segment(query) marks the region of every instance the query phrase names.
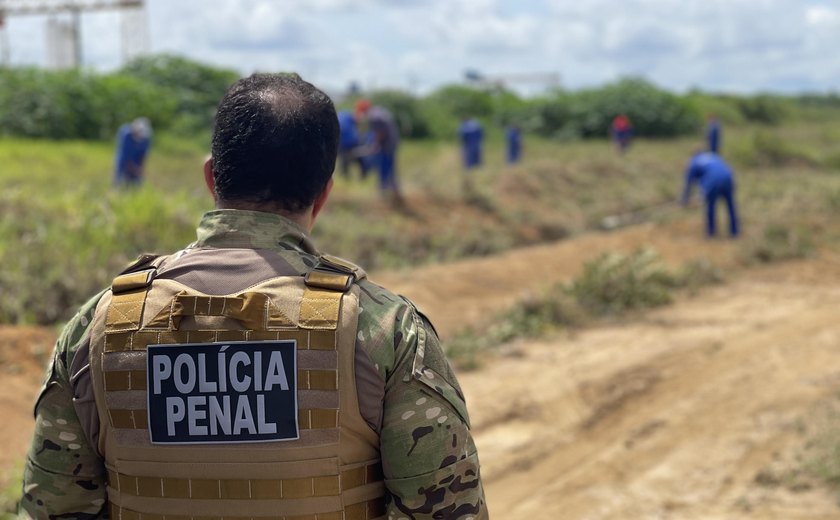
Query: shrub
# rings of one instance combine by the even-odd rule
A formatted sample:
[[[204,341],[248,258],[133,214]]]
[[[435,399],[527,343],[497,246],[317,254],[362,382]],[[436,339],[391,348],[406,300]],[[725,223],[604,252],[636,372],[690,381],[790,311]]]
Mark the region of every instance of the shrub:
[[[747,240],[744,244],[743,254],[747,262],[754,262],[767,263],[807,257],[814,251],[815,247],[811,232],[803,226],[791,226],[787,224],[771,223],[766,226],[758,237]]]
[[[148,117],[156,129],[174,129],[183,133],[190,133],[210,127],[217,103],[227,88],[237,77],[236,72],[209,67],[183,58],[164,55],[140,58],[116,73],[104,74],[82,69],[51,71],[32,68],[0,68],[0,134],[7,135],[59,139],[112,139],[120,124],[140,116]]]
[[[59,139],[83,138],[88,139],[112,139],[119,124],[141,115],[149,117],[156,125],[165,126],[171,122],[175,107],[169,100],[168,93],[154,86],[132,77],[119,74],[101,75],[81,70],[57,71],[45,71],[32,68],[0,69],[0,134]]]
[[[747,138],[734,142],[731,151],[733,159],[742,164],[758,167],[769,167],[776,168],[791,165],[801,165],[816,166],[820,162],[799,145],[794,144],[784,139],[777,132],[767,129],[762,129],[754,132]]]
[[[146,83],[165,90],[166,96],[175,102],[175,110],[181,120],[179,123],[182,128],[193,129],[205,129],[210,127],[219,101],[229,86],[239,78],[239,74],[233,70],[216,68],[175,55],[162,54],[137,58],[122,68],[121,72]]]
[[[565,287],[561,284],[548,289],[544,294],[533,294],[524,298],[507,311],[497,315],[482,333],[478,333],[471,329],[463,330],[446,343],[447,356],[462,369],[474,369],[480,365],[478,359],[480,353],[518,339],[539,337],[562,327],[574,327],[582,325],[587,319],[586,314],[569,295]]]
[[[494,106],[492,94],[484,90],[460,85],[449,85],[440,88],[430,94],[427,100],[443,109],[452,116],[459,119],[468,116],[480,118],[488,118],[492,116]]]
[[[766,94],[748,97],[740,97],[734,98],[740,110],[746,121],[772,125],[780,123],[789,116],[791,110],[791,106],[789,101],[779,97]]]
[[[538,132],[544,135],[578,136],[585,137],[604,137],[608,135],[611,122],[615,116],[622,113],[627,115],[631,121],[636,135],[655,137],[670,137],[692,133],[700,127],[700,116],[695,106],[684,99],[662,90],[642,79],[630,78],[600,88],[584,90],[573,93],[558,90],[550,96],[537,101],[534,106],[539,118]]]
[[[586,264],[582,275],[569,283],[554,285],[541,294],[530,294],[506,311],[496,315],[480,334],[472,329],[465,329],[446,342],[447,354],[462,370],[479,367],[479,357],[482,352],[519,339],[538,337],[562,328],[581,327],[593,318],[619,315],[627,311],[660,306],[671,302],[674,290],[684,288],[695,291],[702,286],[721,283],[724,278],[718,268],[706,260],[692,260],[675,272],[666,268],[655,251],[646,249],[627,255],[615,252],[605,254]]]
[[[568,291],[575,297],[578,304],[588,312],[597,316],[617,314],[629,310],[663,305],[671,302],[671,290],[679,284],[678,279],[664,267],[657,253],[652,250],[641,250],[629,255],[618,253],[605,253],[595,260],[585,263],[583,274],[570,285]]]

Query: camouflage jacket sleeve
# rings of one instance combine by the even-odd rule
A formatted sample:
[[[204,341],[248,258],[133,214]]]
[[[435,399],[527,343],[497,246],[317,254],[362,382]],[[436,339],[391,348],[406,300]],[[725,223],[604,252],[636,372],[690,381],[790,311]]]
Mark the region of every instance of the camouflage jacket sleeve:
[[[371,357],[385,382],[382,423],[380,434],[381,453],[388,494],[388,518],[421,520],[436,518],[476,520],[489,518],[480,477],[478,456],[470,431],[468,413],[463,395],[433,328],[411,303],[369,283],[363,283],[362,310],[359,325],[359,341]]]
[[[47,372],[44,385],[35,407],[35,430],[24,468],[23,496],[20,501],[19,518],[99,518],[106,512],[105,469],[96,449],[91,445],[74,408],[70,369],[73,356],[88,340],[88,331],[97,302],[101,297],[100,293],[84,305],[79,312],[64,328],[57,342],[52,362]]]

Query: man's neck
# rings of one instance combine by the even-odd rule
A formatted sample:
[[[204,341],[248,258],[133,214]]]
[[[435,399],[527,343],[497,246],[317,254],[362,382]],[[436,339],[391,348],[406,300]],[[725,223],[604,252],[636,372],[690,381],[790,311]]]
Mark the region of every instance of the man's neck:
[[[231,204],[220,201],[216,201],[216,209],[228,209],[235,210],[256,211],[278,215],[294,222],[308,232],[311,231],[314,221],[311,210],[305,210],[304,212],[294,213],[278,209],[276,206],[268,204]]]

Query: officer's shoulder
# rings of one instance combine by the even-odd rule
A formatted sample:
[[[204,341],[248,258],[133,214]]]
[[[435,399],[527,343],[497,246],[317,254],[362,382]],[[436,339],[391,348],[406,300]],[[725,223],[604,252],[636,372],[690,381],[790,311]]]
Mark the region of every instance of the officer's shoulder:
[[[366,303],[373,304],[380,307],[398,307],[411,305],[410,301],[383,286],[376,283],[367,278],[357,281],[360,288],[360,302],[363,306]]]

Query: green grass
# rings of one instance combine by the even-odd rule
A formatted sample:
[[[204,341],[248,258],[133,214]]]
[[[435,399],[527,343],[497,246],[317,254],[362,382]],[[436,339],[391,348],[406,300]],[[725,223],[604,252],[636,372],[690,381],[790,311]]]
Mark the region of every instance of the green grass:
[[[395,211],[378,196],[374,175],[363,181],[338,178],[334,193],[313,234],[321,249],[354,260],[369,270],[402,268],[472,256],[489,255],[515,247],[554,240],[599,228],[606,216],[631,214],[660,223],[686,215],[675,210],[650,211],[676,199],[681,190],[682,172],[690,153],[701,143],[701,139],[638,140],[625,157],[618,157],[606,141],[559,142],[526,137],[524,162],[511,168],[504,164],[501,139],[491,136],[486,147],[485,166],[469,175],[473,190],[465,192],[456,142],[406,142],[400,150],[398,172],[409,203],[406,211]],[[112,143],[0,139],[0,209],[3,215],[0,228],[0,323],[51,323],[63,321],[87,297],[107,284],[120,267],[141,252],[172,252],[193,240],[196,222],[213,203],[203,184],[202,164],[207,154],[207,135],[185,140],[158,134],[147,166],[148,183],[138,191],[116,191],[111,188]],[[795,256],[811,242],[817,248],[838,243],[840,233],[831,216],[840,206],[840,171],[834,144],[837,132],[830,121],[759,129],[751,127],[726,129],[724,151],[735,165],[745,238],[745,257],[775,260]],[[766,152],[782,145],[784,158],[766,160]],[[771,227],[777,225],[793,231],[795,239],[781,237]],[[807,161],[785,159],[808,156]],[[794,244],[785,253],[783,243]]]
[[[799,492],[822,486],[830,490],[836,497],[840,498],[840,395],[820,401],[796,422],[795,428],[801,439],[801,445],[786,453],[778,453],[773,461],[755,475],[754,481],[757,485],[770,488],[783,487],[794,492]]]
[[[21,496],[21,484],[23,476],[23,464],[20,463],[8,471],[8,475],[4,475],[4,481],[8,483],[2,488],[0,488],[0,520],[10,520],[16,517],[18,502]]]

